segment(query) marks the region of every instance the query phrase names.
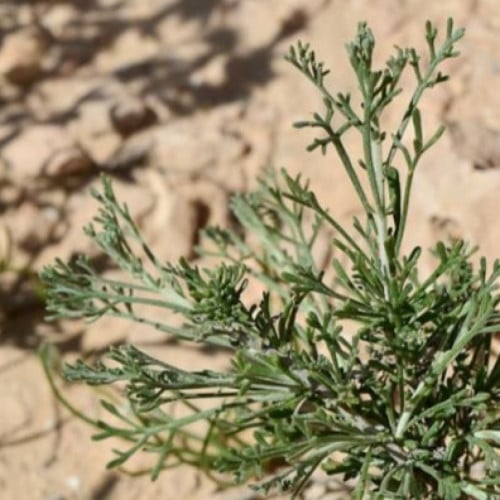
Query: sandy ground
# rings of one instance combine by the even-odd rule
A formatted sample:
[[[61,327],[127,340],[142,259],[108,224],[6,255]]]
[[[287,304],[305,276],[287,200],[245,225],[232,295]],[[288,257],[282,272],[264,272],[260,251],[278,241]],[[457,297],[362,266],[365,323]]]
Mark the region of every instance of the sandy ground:
[[[11,256],[0,283],[0,498],[19,500],[254,498],[245,490],[217,493],[213,485],[188,468],[165,472],[156,482],[105,471],[105,464],[111,457],[111,443],[90,441],[92,430],[69,416],[54,400],[35,353],[42,340],[53,340],[65,360],[102,351],[110,344],[131,341],[158,354],[193,366],[224,365],[225,358],[210,358],[193,348],[171,345],[156,334],[105,320],[89,327],[78,323],[46,324],[36,289],[35,274],[56,256],[65,259],[78,252],[97,253],[80,232],[96,207],[88,193],[103,171],[113,176],[118,195],[128,202],[149,241],[163,259],[192,258],[198,230],[207,224],[228,224],[228,200],[232,194],[250,189],[264,166],[273,165],[309,177],[320,198],[341,219],[347,221],[360,210],[335,157],[305,153],[308,136],[294,130],[290,124],[314,111],[319,101],[314,89],[281,57],[297,38],[310,42],[332,70],[333,85],[339,90],[355,89],[343,46],[352,37],[358,20],[368,20],[378,40],[377,58],[383,62],[394,45],[424,48],[423,27],[427,18],[444,28],[447,16],[468,29],[466,38],[460,45],[463,55],[446,66],[453,79],[429,94],[423,105],[427,131],[444,122],[449,129],[436,148],[424,159],[417,177],[406,245],[431,246],[436,239],[458,236],[475,242],[489,259],[499,256],[500,160],[500,8],[497,0],[65,0],[43,1],[3,0],[0,7],[0,259]],[[64,387],[65,393],[77,407],[98,415],[97,396],[85,387]],[[395,122],[403,111],[403,97],[386,119]],[[320,488],[310,492],[309,498],[335,498]]]

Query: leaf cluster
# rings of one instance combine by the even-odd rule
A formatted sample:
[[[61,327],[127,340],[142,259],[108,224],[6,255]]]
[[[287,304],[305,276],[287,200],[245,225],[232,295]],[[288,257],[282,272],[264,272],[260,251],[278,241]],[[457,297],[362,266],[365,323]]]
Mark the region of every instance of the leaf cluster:
[[[427,23],[428,63],[425,67],[414,49],[398,49],[381,70],[373,69],[374,37],[364,22],[347,50],[359,86],[361,103],[355,107],[349,94],[329,92],[324,80],[328,73],[309,46],[299,43],[286,58],[314,84],[323,97],[324,110],[295,125],[319,131],[308,149],[334,149],[364,209],[365,220],[354,219],[352,227],[346,229],[322,205],[303,178],[268,171],[254,192],[234,197],[231,207],[241,229],[207,228],[200,254],[216,257],[223,263],[207,270],[183,259],[175,265],[160,262],[142,237],[127,207],[116,199],[110,181],[104,177],[102,192],[93,192],[102,208],[86,233],[127,276],[124,281],[97,273],[85,256],[69,264],[58,261],[43,272],[51,318],[80,317],[93,321],[105,315],[145,324],[182,340],[228,350],[232,363],[227,371],[180,369],[127,345],[111,349],[106,359],[92,366],[81,361],[64,368],[65,379],[95,385],[123,385],[126,405],[103,401],[112,421],[88,420],[99,429],[96,439],[120,436],[128,445],[109,466],[122,466],[139,450],[155,455],[152,477],[165,468],[188,462],[210,474],[232,474],[237,482],[258,481],[255,487],[266,494],[274,488],[298,496],[319,468],[334,478],[357,479],[352,498],[493,498],[500,494],[500,360],[493,355],[492,342],[500,327],[499,296],[497,290],[500,262],[471,264],[474,251],[463,241],[439,242],[433,251],[437,263],[431,275],[421,278],[419,271],[420,246],[402,256],[401,247],[406,225],[414,172],[420,159],[442,134],[442,129],[425,137],[418,103],[426,90],[448,79],[437,69],[444,60],[457,56],[455,44],[464,34],[449,21],[443,43],[437,45],[437,29]],[[398,128],[391,134],[382,128],[382,113],[400,93],[399,81],[406,68],[412,68],[417,83]],[[363,158],[355,162],[344,144],[344,134],[352,128],[363,143]],[[141,314],[141,306],[173,312],[182,318],[181,327]],[[332,254],[326,266],[315,257],[318,243],[325,234],[332,234]],[[244,289],[255,281],[265,290],[257,302],[247,303]],[[413,145],[408,148],[404,139],[409,127],[413,128]],[[176,417],[175,405],[184,410]]]

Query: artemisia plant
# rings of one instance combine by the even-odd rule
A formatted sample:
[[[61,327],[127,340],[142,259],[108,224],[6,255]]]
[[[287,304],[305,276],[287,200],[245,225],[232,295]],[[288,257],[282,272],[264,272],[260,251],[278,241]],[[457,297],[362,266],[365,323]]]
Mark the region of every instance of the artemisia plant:
[[[312,128],[318,133],[308,149],[335,153],[358,196],[364,215],[346,227],[331,216],[302,178],[270,172],[263,177],[256,191],[233,198],[231,208],[242,229],[237,231],[213,227],[205,231],[207,243],[199,252],[220,257],[220,265],[207,270],[183,259],[176,263],[161,262],[144,240],[127,207],[116,199],[110,180],[104,177],[102,190],[94,193],[101,211],[84,231],[129,278],[121,280],[97,272],[85,255],[68,264],[60,261],[42,271],[50,317],[96,320],[105,315],[147,325],[179,340],[227,350],[231,361],[226,372],[200,368],[188,371],[150,356],[130,344],[110,349],[105,359],[91,366],[81,361],[64,367],[64,379],[94,385],[118,384],[123,389],[119,403],[104,399],[101,404],[111,417],[109,422],[78,414],[97,428],[96,440],[119,436],[125,444],[109,467],[123,466],[132,455],[143,451],[156,457],[150,472],[155,479],[164,468],[186,463],[212,474],[232,474],[236,483],[251,482],[264,494],[275,488],[297,497],[320,469],[333,478],[356,480],[351,498],[486,499],[500,498],[500,361],[493,356],[492,342],[500,327],[498,284],[500,263],[488,267],[483,258],[475,269],[470,261],[473,250],[464,241],[440,242],[435,246],[436,268],[427,276],[419,273],[420,246],[405,255],[402,251],[415,171],[422,156],[444,132],[442,128],[430,134],[424,133],[419,105],[424,92],[448,79],[439,69],[442,62],[457,56],[456,44],[464,33],[449,20],[441,41],[433,24],[426,24],[427,56],[422,58],[414,49],[397,49],[380,70],[373,67],[374,37],[366,24],[360,24],[353,42],[347,45],[348,57],[357,80],[360,98],[332,90],[325,80],[328,72],[310,47],[299,42],[286,57],[317,88],[323,99],[323,109],[295,126]],[[381,125],[384,111],[401,92],[400,79],[405,70],[414,73],[415,85],[397,130],[385,131]],[[314,258],[318,236],[326,227],[332,232],[333,258],[324,269]],[[177,313],[182,319],[180,327],[141,313],[144,307]],[[344,141],[347,131],[357,133],[362,144],[362,159],[353,158]],[[248,303],[242,295],[248,283],[257,280],[265,291],[256,303]],[[53,382],[47,347],[42,354],[50,380],[59,397],[74,411]],[[170,412],[173,404],[184,406],[182,414]]]

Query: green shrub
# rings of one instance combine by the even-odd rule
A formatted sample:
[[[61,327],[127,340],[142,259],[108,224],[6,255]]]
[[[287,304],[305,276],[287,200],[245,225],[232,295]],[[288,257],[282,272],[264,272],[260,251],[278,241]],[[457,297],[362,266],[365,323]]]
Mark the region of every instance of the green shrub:
[[[421,247],[402,255],[413,178],[419,160],[443,133],[442,127],[428,137],[423,131],[419,103],[425,91],[448,78],[437,69],[444,60],[458,56],[454,45],[464,34],[449,20],[443,42],[437,44],[437,30],[427,22],[428,64],[412,49],[398,49],[380,71],[371,67],[375,40],[366,24],[360,24],[354,41],[346,47],[357,80],[361,105],[354,105],[349,94],[331,92],[323,81],[328,72],[308,45],[297,44],[286,58],[310,80],[323,97],[324,109],[296,127],[312,127],[319,133],[308,149],[334,150],[347,173],[365,213],[346,228],[333,218],[301,178],[268,172],[255,192],[233,198],[231,208],[244,231],[209,228],[205,232],[209,242],[199,253],[222,258],[220,266],[204,270],[185,260],[172,264],[160,262],[142,238],[126,206],[116,200],[109,179],[104,178],[102,192],[93,192],[101,206],[99,214],[85,232],[130,278],[123,282],[97,274],[85,256],[68,265],[59,260],[41,274],[48,289],[48,309],[52,318],[82,317],[92,321],[106,315],[146,324],[182,340],[229,350],[231,358],[230,370],[222,372],[205,369],[187,371],[154,358],[130,345],[110,349],[105,361],[92,366],[80,361],[64,368],[64,379],[98,385],[121,383],[125,388],[122,402],[102,401],[112,420],[107,422],[80,415],[99,429],[96,438],[120,437],[129,445],[109,465],[117,468],[140,450],[156,456],[151,472],[154,479],[163,469],[187,462],[209,473],[232,473],[236,482],[257,481],[256,489],[267,494],[272,488],[299,495],[319,467],[336,479],[356,479],[352,498],[500,498],[499,360],[493,356],[492,339],[500,327],[497,287],[500,265],[497,260],[489,271],[483,258],[476,270],[471,263],[472,250],[464,242],[438,243],[433,251],[438,263],[432,273],[422,279],[418,269]],[[413,71],[417,83],[398,128],[390,134],[381,128],[381,115],[400,92],[399,82],[405,70]],[[313,257],[318,235],[326,228],[332,230],[335,256],[323,270]],[[184,323],[177,327],[142,315],[136,309],[144,305],[180,314]],[[354,162],[344,145],[346,131],[358,133],[363,146],[363,159]],[[265,290],[258,302],[250,304],[242,298],[246,285],[257,280]],[[168,413],[171,402],[185,406],[181,417]],[[410,147],[403,141],[410,130],[413,140]],[[242,233],[259,242],[252,246]],[[48,353],[43,355],[49,377]]]

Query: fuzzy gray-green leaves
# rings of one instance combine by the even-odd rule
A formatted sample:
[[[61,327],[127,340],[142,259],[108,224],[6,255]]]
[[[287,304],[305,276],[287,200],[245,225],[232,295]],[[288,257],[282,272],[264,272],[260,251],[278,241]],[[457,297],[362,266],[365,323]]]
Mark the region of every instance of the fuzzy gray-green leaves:
[[[58,261],[41,273],[47,288],[47,307],[52,318],[79,317],[92,321],[107,315],[147,325],[179,340],[219,348],[228,353],[228,370],[217,371],[202,367],[189,371],[155,358],[133,346],[122,345],[93,365],[80,361],[63,369],[68,381],[122,387],[121,402],[102,400],[109,422],[81,414],[67,402],[53,380],[48,348],[41,353],[45,368],[57,396],[69,410],[97,428],[96,439],[121,438],[124,444],[109,467],[123,467],[135,453],[145,452],[154,458],[150,469],[153,479],[164,469],[186,463],[197,467],[217,481],[253,482],[265,495],[273,489],[288,492],[295,498],[314,481],[319,470],[350,488],[351,498],[487,499],[500,497],[500,362],[492,346],[500,328],[499,261],[488,267],[484,258],[476,269],[470,261],[474,251],[461,240],[435,245],[436,266],[430,275],[422,277],[419,269],[420,247],[401,255],[415,171],[422,156],[440,138],[443,128],[427,135],[418,104],[426,91],[448,79],[439,69],[442,62],[458,55],[455,45],[464,34],[449,21],[441,41],[436,28],[428,22],[425,34],[429,52],[426,66],[415,50],[398,48],[381,69],[373,68],[375,37],[364,22],[347,50],[360,93],[359,100],[330,88],[326,81],[329,73],[309,45],[299,43],[286,58],[311,81],[323,97],[323,110],[296,124],[297,128],[312,127],[318,134],[307,149],[334,150],[360,201],[364,214],[347,227],[333,217],[302,178],[268,171],[254,192],[234,197],[230,206],[239,224],[238,229],[206,228],[200,254],[217,258],[221,264],[206,270],[185,259],[176,264],[161,262],[142,237],[127,207],[117,200],[109,180],[104,178],[102,191],[94,193],[102,209],[85,233],[109,256],[122,275],[98,273],[89,259],[81,257],[68,264]],[[408,69],[415,74],[415,86],[395,131],[382,129],[382,113],[400,94],[401,76]],[[343,139],[348,129],[357,132],[362,146],[362,158],[353,158]],[[316,249],[322,237],[332,242],[327,260],[318,261]],[[259,299],[250,302],[244,292],[249,284],[264,290]],[[174,325],[165,318],[165,310],[182,318]],[[405,134],[413,128],[411,148]]]

